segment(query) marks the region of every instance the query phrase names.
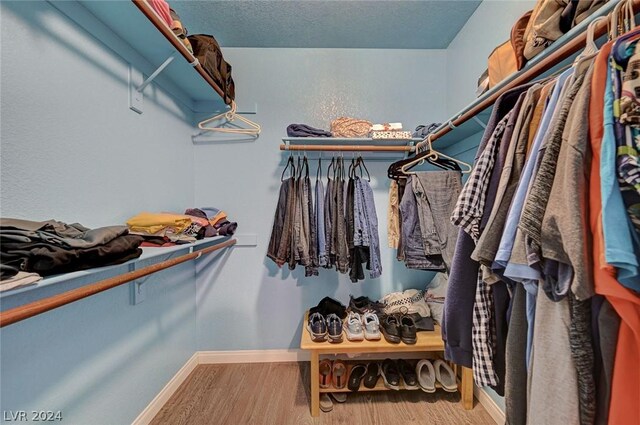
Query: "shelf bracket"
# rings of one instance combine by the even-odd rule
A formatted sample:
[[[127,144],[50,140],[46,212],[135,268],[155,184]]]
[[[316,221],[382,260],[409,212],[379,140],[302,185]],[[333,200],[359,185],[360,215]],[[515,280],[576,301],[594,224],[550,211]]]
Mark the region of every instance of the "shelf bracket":
[[[486,129],[487,125],[481,120],[476,116],[473,116],[472,119],[476,121],[483,129]]]
[[[130,283],[131,305],[136,305],[142,303],[146,298],[147,288],[145,284],[146,278],[134,280]],[[129,272],[133,272],[136,268],[135,264],[129,264]]]
[[[172,63],[178,52],[174,52],[160,65],[158,67],[152,74],[139,84],[136,83],[143,78],[143,75],[138,71],[134,69],[132,65],[129,65],[129,105],[130,109],[140,114],[143,112],[144,96],[143,91],[168,65]]]

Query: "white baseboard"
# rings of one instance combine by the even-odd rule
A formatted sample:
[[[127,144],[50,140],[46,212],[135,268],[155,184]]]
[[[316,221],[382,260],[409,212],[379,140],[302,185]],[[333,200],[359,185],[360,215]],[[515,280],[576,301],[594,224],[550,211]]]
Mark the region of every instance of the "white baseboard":
[[[132,423],[132,425],[145,425],[149,424],[169,399],[195,368],[198,364],[198,352],[196,352],[172,378],[150,403],[138,416]]]
[[[201,351],[197,353],[199,364],[220,364],[243,363],[265,363],[286,362],[309,361],[311,355],[306,351],[295,349],[276,349],[272,350],[250,350],[228,351]]]
[[[506,420],[505,413],[487,393],[484,389],[474,386],[474,395],[480,404],[484,407],[487,412],[498,425],[504,425]]]

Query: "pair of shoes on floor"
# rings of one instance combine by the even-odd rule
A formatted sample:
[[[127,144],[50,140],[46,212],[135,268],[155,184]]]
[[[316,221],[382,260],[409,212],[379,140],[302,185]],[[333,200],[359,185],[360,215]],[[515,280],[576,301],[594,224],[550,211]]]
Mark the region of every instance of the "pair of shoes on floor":
[[[332,313],[325,317],[321,313],[316,312],[310,314],[307,325],[307,330],[309,333],[313,342],[323,342],[328,340],[332,343],[337,343],[342,342],[343,325],[340,317]]]
[[[362,296],[355,298],[350,294],[349,311],[358,313],[362,315],[367,312],[376,313],[374,314],[380,315],[384,313],[384,304],[379,302],[370,300],[367,296]]]
[[[402,342],[409,345],[416,344],[417,340],[417,330],[414,321],[410,315],[397,313],[398,314],[391,314],[383,316],[381,325],[381,329],[386,341],[395,344]]]
[[[404,383],[404,389],[419,389],[418,378],[414,368],[410,363],[403,359],[394,360],[390,359],[385,359],[382,364],[381,369],[381,373],[385,387],[395,390],[399,390],[402,380]]]
[[[347,393],[331,393],[331,395],[328,393],[323,393],[320,397],[320,409],[324,412],[330,412],[333,408],[333,400],[339,403],[345,403],[347,398]]]
[[[420,360],[417,364],[415,370],[420,388],[425,392],[430,393],[434,393],[436,390],[435,383],[439,382],[443,389],[448,392],[456,392],[458,388],[455,374],[449,365],[444,361],[440,359],[436,359],[433,363],[429,360]]]
[[[339,360],[332,361],[327,359],[325,359],[319,362],[319,371],[320,389],[326,389],[332,387],[336,389],[343,389],[347,386],[348,372],[347,366],[343,361]]]
[[[361,341],[365,339],[374,341],[381,339],[380,326],[378,317],[375,313],[367,312],[361,314],[351,310],[348,314],[344,328],[346,336],[349,341]]]

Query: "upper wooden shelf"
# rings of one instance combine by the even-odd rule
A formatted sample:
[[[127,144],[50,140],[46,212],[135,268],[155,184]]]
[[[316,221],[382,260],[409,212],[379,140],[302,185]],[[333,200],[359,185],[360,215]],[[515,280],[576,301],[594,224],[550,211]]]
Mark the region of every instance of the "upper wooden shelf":
[[[143,71],[147,76],[172,55],[176,55],[175,60],[161,72],[160,79],[164,81],[170,80],[173,89],[179,90],[182,98],[193,111],[200,112],[209,112],[224,109],[223,92],[199,63],[194,67],[195,58],[184,46],[180,40],[155,12],[145,0],[95,1],[90,0],[51,2],[49,3],[66,15],[130,63],[136,59],[133,55],[142,58],[147,66]]]

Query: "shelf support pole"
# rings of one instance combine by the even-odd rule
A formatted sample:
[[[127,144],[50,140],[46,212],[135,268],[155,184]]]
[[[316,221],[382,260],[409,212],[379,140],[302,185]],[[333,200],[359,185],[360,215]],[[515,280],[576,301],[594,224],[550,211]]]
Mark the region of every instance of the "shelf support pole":
[[[168,65],[172,63],[176,56],[177,52],[174,52],[145,80],[143,82],[140,86],[136,88],[136,91],[140,93],[163,71]]]

